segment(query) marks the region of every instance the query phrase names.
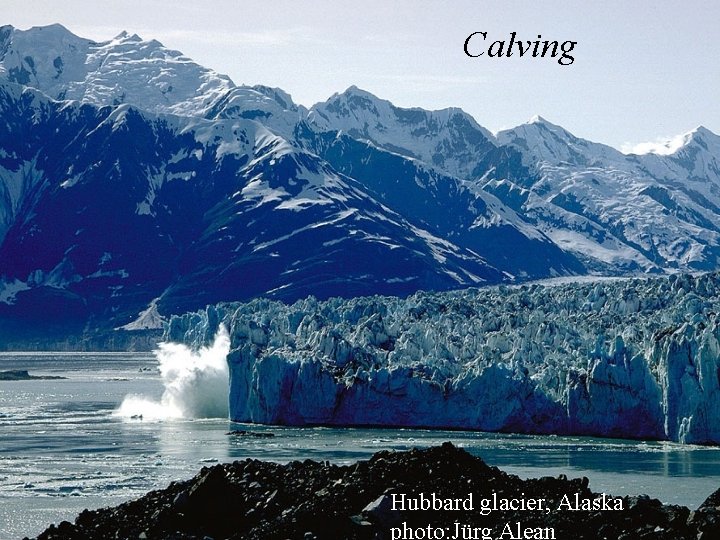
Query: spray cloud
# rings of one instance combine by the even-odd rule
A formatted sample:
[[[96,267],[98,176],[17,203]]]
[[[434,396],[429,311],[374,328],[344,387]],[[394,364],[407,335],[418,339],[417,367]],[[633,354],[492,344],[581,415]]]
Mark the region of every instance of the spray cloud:
[[[194,352],[185,345],[174,343],[161,343],[159,349],[155,352],[159,365],[159,369],[164,387],[164,392],[159,402],[142,396],[127,395],[115,414],[124,417],[140,417],[150,419],[187,418],[228,418],[229,375],[226,357],[229,351],[230,342],[227,330],[221,325],[212,345]]]

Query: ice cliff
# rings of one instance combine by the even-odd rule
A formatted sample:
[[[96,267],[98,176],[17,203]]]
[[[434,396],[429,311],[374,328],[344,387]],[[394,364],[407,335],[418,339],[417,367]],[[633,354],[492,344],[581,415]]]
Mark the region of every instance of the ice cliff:
[[[230,331],[230,416],[235,421],[300,425],[307,424],[409,426],[464,428],[493,431],[597,435],[617,437],[668,439],[688,443],[720,443],[720,274],[695,276],[677,275],[666,278],[620,280],[488,288],[438,293],[417,293],[407,298],[371,297],[318,301],[311,297],[289,305],[262,299],[246,303],[221,304],[170,320],[165,338],[198,346],[209,344],[221,323]]]

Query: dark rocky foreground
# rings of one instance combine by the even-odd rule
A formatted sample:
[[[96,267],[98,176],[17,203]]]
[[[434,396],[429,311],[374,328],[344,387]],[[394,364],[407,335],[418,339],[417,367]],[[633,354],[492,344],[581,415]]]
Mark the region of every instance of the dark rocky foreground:
[[[380,538],[514,540],[533,538],[638,540],[647,539],[683,540],[720,538],[720,489],[693,513],[686,507],[665,505],[647,497],[598,497],[589,490],[587,479],[546,478],[526,480],[507,474],[447,442],[440,447],[404,452],[380,452],[367,461],[343,467],[309,460],[281,465],[252,459],[205,468],[191,480],[173,483],[164,490],[154,491],[137,500],[111,508],[82,512],[73,523],[65,522],[47,529],[37,539],[276,539],[369,539]],[[460,506],[460,510],[393,510],[392,505],[403,493],[408,501],[422,498],[430,505],[433,495],[445,505]],[[483,511],[483,499],[492,504],[494,496],[499,503],[509,498],[514,509]],[[575,505],[577,501],[591,508],[572,511],[563,501]],[[529,509],[541,499],[547,511]]]

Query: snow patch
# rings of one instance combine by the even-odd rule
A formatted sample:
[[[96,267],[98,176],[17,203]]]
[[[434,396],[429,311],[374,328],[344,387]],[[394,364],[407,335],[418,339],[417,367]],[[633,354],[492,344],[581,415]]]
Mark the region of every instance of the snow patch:
[[[15,303],[17,293],[31,289],[28,284],[17,279],[10,282],[0,281],[0,302],[11,305]]]
[[[139,314],[138,318],[131,322],[120,327],[120,329],[130,331],[149,330],[162,329],[166,320],[166,319],[159,314],[157,303],[158,299],[157,298],[152,301],[148,307]]]

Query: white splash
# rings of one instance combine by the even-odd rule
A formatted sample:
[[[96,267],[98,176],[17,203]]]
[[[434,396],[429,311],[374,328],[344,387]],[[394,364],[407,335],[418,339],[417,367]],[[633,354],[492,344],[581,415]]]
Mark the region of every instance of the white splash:
[[[154,420],[177,418],[228,418],[229,375],[226,358],[229,351],[230,342],[227,330],[221,326],[211,347],[193,351],[184,345],[173,343],[161,343],[159,350],[155,351],[164,387],[164,392],[159,402],[143,396],[127,395],[115,414],[121,417]]]

